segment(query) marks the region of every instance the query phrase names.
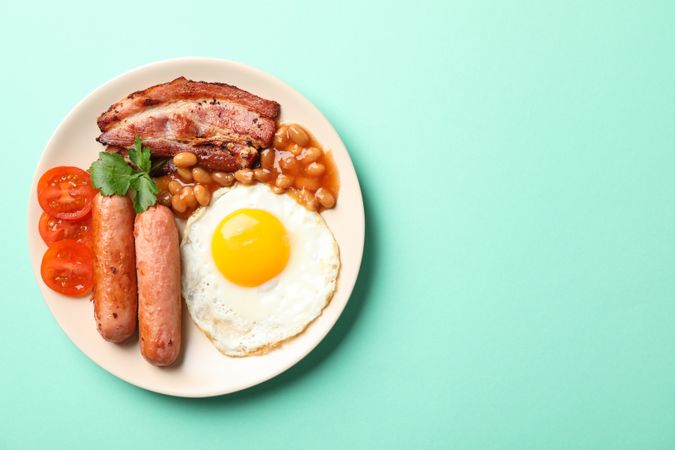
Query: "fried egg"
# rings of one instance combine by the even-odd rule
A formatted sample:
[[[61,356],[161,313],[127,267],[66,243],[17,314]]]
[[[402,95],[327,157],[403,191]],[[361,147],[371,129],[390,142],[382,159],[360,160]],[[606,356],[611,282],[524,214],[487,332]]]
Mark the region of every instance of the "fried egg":
[[[210,205],[195,212],[187,222],[181,247],[183,295],[192,319],[222,353],[232,356],[242,356],[264,353],[303,331],[322,311],[334,293],[340,265],[338,246],[329,228],[319,214],[308,210],[286,195],[275,195],[266,184],[256,184],[251,186],[237,185],[232,188],[223,188],[215,192]]]

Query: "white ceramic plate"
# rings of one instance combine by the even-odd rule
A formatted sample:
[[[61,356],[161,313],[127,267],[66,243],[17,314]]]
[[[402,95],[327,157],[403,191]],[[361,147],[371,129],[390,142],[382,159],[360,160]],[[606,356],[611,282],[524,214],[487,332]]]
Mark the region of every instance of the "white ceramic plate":
[[[188,58],[158,62],[135,69],[112,80],[90,94],[74,108],[57,129],[45,148],[35,173],[28,207],[29,247],[34,273],[46,302],[57,322],[76,346],[96,363],[114,375],[130,383],[149,390],[170,395],[188,397],[206,397],[234,392],[268,380],[294,365],[314,349],[334,325],[346,305],[355,283],[361,262],[364,240],[364,211],[359,183],[347,150],[335,130],[318,109],[297,91],[270,75],[238,63],[218,59]],[[47,288],[40,278],[40,263],[46,247],[38,234],[38,222],[41,212],[35,192],[36,184],[41,174],[53,166],[74,165],[86,170],[103,147],[94,140],[99,134],[95,119],[112,104],[133,92],[156,84],[170,81],[180,76],[195,80],[226,82],[281,104],[281,121],[297,122],[306,126],[326,149],[332,150],[339,172],[341,186],[337,208],[322,213],[339,244],[342,266],[335,295],[320,317],[315,320],[304,333],[266,355],[241,358],[223,356],[197,328],[184,309],[184,352],[179,364],[170,368],[157,368],[147,363],[140,355],[137,338],[121,346],[104,341],[96,330],[93,315],[93,303],[86,299],[75,299],[62,296]]]

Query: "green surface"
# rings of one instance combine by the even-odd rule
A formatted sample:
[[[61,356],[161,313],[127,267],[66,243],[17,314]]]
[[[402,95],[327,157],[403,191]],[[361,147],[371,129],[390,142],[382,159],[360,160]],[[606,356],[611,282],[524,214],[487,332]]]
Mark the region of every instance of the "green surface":
[[[0,3],[0,23],[4,189],[0,396],[0,449],[243,448],[666,449],[675,444],[675,2],[489,2],[327,3],[187,2],[182,4],[130,2],[65,4]],[[33,168],[53,130],[73,106],[90,91],[120,73],[149,62],[179,56],[210,56],[238,60],[272,73],[300,90],[329,117],[351,152],[365,195],[368,239],[360,280],[347,310],[327,339],[304,361],[276,379],[242,393],[206,400],[175,399],[140,390],[111,376],[79,352],[59,329],[39,294],[27,257],[25,216]]]

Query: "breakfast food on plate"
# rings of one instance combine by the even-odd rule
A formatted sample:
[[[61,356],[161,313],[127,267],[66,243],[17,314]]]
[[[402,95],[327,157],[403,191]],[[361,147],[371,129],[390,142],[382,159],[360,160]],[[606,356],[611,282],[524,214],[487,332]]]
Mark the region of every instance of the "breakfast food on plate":
[[[137,320],[137,296],[136,261],[133,234],[135,212],[131,200],[126,196],[115,195],[104,196],[99,193],[94,198],[92,212],[92,222],[94,261],[94,315],[98,331],[104,339],[113,342],[122,342],[135,333]]]
[[[169,209],[160,205],[156,205],[137,215],[134,227],[134,234],[136,250],[136,264],[138,280],[139,322],[140,350],[145,359],[157,366],[166,366],[172,364],[179,356],[181,345],[181,316],[182,308],[181,297],[179,236],[174,217]]]
[[[61,240],[68,239],[74,240],[91,248],[91,215],[89,214],[83,218],[74,221],[72,220],[60,219],[53,216],[46,212],[43,212],[39,221],[39,232],[45,244],[49,246],[54,243]]]
[[[119,344],[134,334],[138,323],[141,355],[154,366],[167,366],[176,363],[182,348],[182,295],[194,322],[223,354],[238,357],[267,353],[301,332],[321,314],[335,292],[340,265],[338,245],[319,212],[336,207],[339,188],[337,169],[331,156],[305,127],[294,123],[277,124],[281,105],[227,84],[192,81],[183,77],[133,93],[113,105],[97,119],[101,133],[97,140],[106,146],[87,171],[65,165],[48,170],[38,181],[38,199],[43,211],[38,230],[48,246],[40,271],[47,287],[69,296],[85,296],[93,290],[94,312],[97,329],[105,340]],[[181,244],[177,222],[187,219]]]
[[[287,192],[299,202],[311,210],[332,209],[335,205],[339,188],[337,169],[330,153],[325,151],[309,132],[298,124],[280,125],[275,135],[274,142],[274,149],[266,150],[261,154],[261,169],[271,172],[272,176],[269,183],[275,193]]]
[[[266,352],[285,340],[300,333],[318,316],[329,301],[334,291],[340,263],[337,244],[322,217],[300,205],[287,195],[276,195],[264,184],[249,186],[241,185],[217,191],[210,206],[198,210],[187,222],[181,249],[183,264],[183,294],[193,320],[212,341],[221,352],[231,356],[243,356]]]
[[[47,170],[38,181],[37,190],[38,202],[44,211],[39,222],[39,233],[49,247],[43,256],[41,264],[41,276],[46,285],[53,290],[68,296],[79,297],[89,294],[93,287],[93,257],[89,248],[90,242],[90,210],[95,192],[88,173],[76,167],[60,166]]]
[[[257,168],[249,169],[240,169],[232,173],[211,170],[199,166],[197,156],[190,152],[183,152],[174,156],[171,162],[171,173],[153,178],[159,189],[158,202],[172,208],[175,214],[181,218],[187,218],[197,207],[208,205],[212,192],[221,187],[231,187],[235,182],[246,185],[264,183],[270,186],[275,194],[287,193],[310,210],[323,210],[335,207],[339,186],[338,174],[330,152],[325,151],[306,129],[297,124],[284,124],[279,126],[274,137],[274,148],[261,150]]]
[[[43,210],[52,216],[60,219],[73,220],[84,218],[91,210],[91,202],[95,193],[88,173],[76,167],[62,166],[52,168],[43,174],[38,183],[38,201]]]
[[[125,157],[115,153],[99,152],[99,159],[92,163],[89,170],[91,174],[94,186],[105,196],[116,195],[129,195],[132,200],[135,211],[140,213],[156,202],[157,187],[150,177],[152,167],[150,150],[141,143],[140,139],[136,138],[133,147],[127,150]]]
[[[41,265],[41,276],[46,285],[53,290],[67,296],[80,297],[90,293],[93,286],[92,266],[93,262],[91,251],[84,245],[75,241],[66,239],[55,242],[48,248],[43,257]]]
[[[280,108],[278,103],[261,98],[231,85],[220,83],[197,82],[181,77],[171,82],[154,86],[132,94],[125,99],[113,105],[97,119],[102,132],[97,141],[112,147],[112,151],[130,147],[137,135],[152,150],[153,155],[169,157],[188,150],[197,156],[201,166],[216,170],[231,171],[252,166],[256,159],[258,148],[265,148],[271,145]]]

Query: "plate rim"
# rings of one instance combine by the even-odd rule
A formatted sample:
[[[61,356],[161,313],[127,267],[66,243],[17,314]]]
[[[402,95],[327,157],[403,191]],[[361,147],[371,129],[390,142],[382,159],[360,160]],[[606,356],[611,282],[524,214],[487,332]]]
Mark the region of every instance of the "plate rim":
[[[254,66],[236,61],[222,58],[189,56],[158,60],[141,65],[125,71],[109,79],[88,93],[75,104],[60,121],[43,147],[35,167],[27,203],[27,239],[29,257],[32,270],[42,298],[57,325],[75,347],[94,364],[111,375],[131,385],[147,391],[170,396],[188,398],[203,398],[227,395],[247,389],[275,378],[299,363],[315,350],[335,326],[349,303],[360,274],[366,238],[365,213],[363,194],[357,173],[346,145],[333,125],[318,107],[300,92],[283,80]],[[177,390],[152,386],[152,384],[131,379],[123,373],[114,373],[78,345],[69,331],[60,323],[54,310],[45,296],[52,293],[41,282],[39,271],[39,261],[37,261],[37,270],[32,254],[33,241],[40,239],[35,230],[35,224],[31,222],[31,213],[37,182],[42,173],[38,173],[46,158],[46,150],[72,115],[82,107],[87,101],[118,81],[139,72],[159,66],[174,64],[184,65],[197,64],[225,64],[246,72],[251,72],[269,82],[278,85],[300,99],[324,121],[341,143],[354,176],[358,203],[352,206],[359,214],[358,227],[362,238],[358,248],[358,267],[352,280],[337,280],[346,297],[345,301],[333,322],[322,328],[316,340],[287,364],[281,364],[271,372],[259,377],[252,377],[248,381],[231,388],[184,392]],[[312,323],[324,315],[323,311]]]

